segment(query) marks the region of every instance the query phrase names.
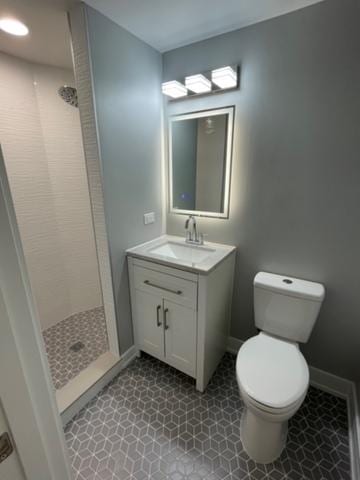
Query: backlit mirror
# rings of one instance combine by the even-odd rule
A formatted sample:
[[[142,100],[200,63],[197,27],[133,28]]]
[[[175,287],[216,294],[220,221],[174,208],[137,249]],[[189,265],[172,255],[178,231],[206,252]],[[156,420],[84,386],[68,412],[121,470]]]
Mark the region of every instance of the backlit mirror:
[[[171,117],[169,124],[169,188],[170,212],[175,213],[227,218],[229,209],[230,179],[234,107],[227,107],[219,109],[188,113]]]

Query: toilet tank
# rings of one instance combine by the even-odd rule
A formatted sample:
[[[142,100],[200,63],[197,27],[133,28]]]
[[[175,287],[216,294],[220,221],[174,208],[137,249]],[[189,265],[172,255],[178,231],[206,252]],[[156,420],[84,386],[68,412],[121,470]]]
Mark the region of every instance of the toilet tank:
[[[263,331],[291,341],[304,343],[308,341],[318,315],[323,300],[325,295],[325,290],[322,284],[281,275],[263,272],[259,272],[254,279],[254,298],[255,320],[256,327]]]

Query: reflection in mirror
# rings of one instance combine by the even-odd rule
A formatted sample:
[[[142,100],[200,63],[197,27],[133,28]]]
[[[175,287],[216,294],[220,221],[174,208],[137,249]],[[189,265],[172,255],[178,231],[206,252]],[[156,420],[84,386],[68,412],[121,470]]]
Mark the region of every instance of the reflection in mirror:
[[[170,137],[169,141],[170,147],[169,157],[170,163],[170,211],[174,213],[195,214],[207,216],[228,217],[228,211],[233,121],[234,107],[216,109],[176,116],[170,119]]]

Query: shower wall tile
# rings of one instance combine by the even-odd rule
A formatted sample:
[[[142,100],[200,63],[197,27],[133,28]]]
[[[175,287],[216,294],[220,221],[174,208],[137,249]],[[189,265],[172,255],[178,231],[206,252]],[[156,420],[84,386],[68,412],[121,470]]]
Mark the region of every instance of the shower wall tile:
[[[73,73],[68,70],[40,65],[33,65],[33,72],[35,83],[35,89],[47,160],[57,224],[63,253],[63,259],[66,272],[66,280],[69,290],[70,314],[91,309],[102,304],[98,266],[85,161],[83,150],[79,113],[78,109],[64,102],[58,94],[58,90],[61,85],[74,85]]]
[[[57,228],[55,207],[52,201],[52,194],[46,156],[34,88],[32,72],[28,63],[4,54],[0,54],[1,73],[0,78],[0,126],[1,146],[7,172],[29,274],[40,318],[47,323],[51,318],[60,320],[67,317],[68,294]]]
[[[84,159],[81,149],[81,138],[78,111],[57,98],[57,88],[66,81],[71,80],[72,72],[51,67],[37,66],[0,52],[0,134],[2,151],[8,176],[30,279],[43,330],[77,312],[97,307],[102,303],[95,247],[85,173]],[[55,117],[49,113],[52,107],[58,109]]]

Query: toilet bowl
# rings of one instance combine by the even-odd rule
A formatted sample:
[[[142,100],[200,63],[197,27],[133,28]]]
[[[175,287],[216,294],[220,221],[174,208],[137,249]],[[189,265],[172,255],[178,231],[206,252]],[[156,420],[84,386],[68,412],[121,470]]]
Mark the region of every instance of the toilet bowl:
[[[307,363],[300,350],[298,342],[307,342],[317,317],[325,294],[324,288],[321,284],[269,273],[261,272],[254,279],[255,324],[259,328],[260,333],[246,341],[239,350],[236,362],[236,378],[245,407],[242,415],[240,435],[244,449],[253,460],[259,463],[271,463],[279,457],[286,444],[288,421],[300,407],[306,395],[309,384],[309,371]]]
[[[236,364],[236,376],[241,396],[245,406],[245,410],[242,416],[240,435],[245,450],[252,459],[259,463],[269,463],[274,461],[281,453],[286,443],[288,421],[300,407],[306,395],[309,383],[309,371],[306,362],[297,345],[271,336],[263,332],[243,344],[238,354]]]

